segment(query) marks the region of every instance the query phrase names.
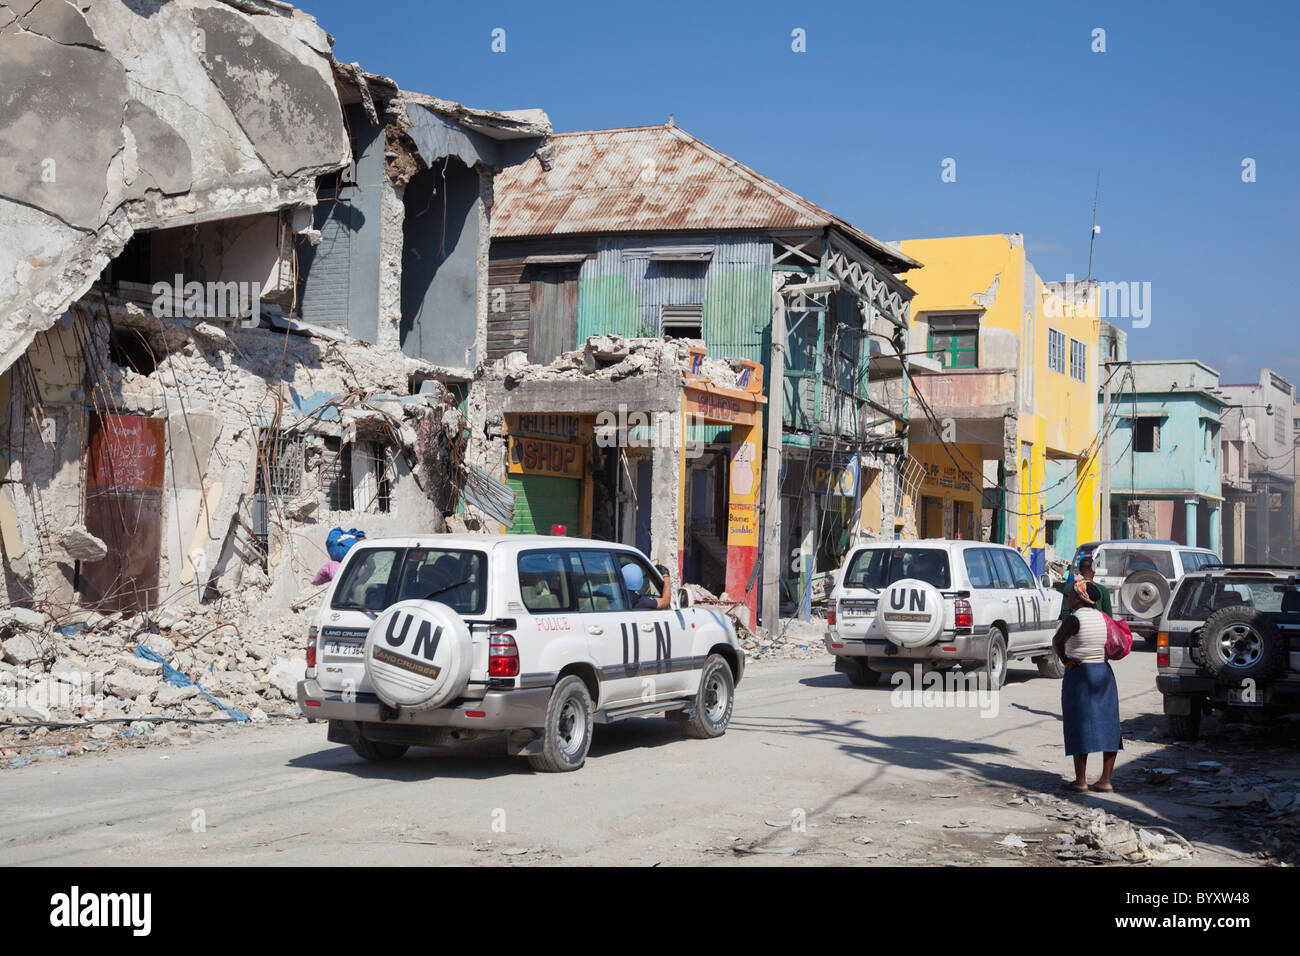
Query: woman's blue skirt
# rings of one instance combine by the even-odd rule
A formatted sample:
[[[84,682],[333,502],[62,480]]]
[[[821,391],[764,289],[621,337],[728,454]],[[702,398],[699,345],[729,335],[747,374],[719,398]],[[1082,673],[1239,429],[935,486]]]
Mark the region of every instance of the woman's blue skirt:
[[[1117,684],[1109,664],[1105,662],[1083,663],[1066,671],[1062,684],[1062,706],[1064,741],[1066,753],[1071,756],[1120,751],[1122,744]]]

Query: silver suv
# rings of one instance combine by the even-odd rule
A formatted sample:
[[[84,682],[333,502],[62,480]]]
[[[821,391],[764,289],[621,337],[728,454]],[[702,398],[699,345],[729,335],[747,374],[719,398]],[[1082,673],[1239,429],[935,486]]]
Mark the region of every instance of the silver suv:
[[[1002,687],[1010,659],[1032,658],[1044,677],[1063,677],[1063,667],[1050,645],[1059,622],[1062,596],[1041,579],[1036,581],[1021,555],[1011,547],[978,541],[931,539],[874,543],[856,547],[849,552],[832,591],[825,646],[835,657],[835,669],[846,674],[855,686],[870,686],[878,683],[881,673],[907,669],[917,662],[942,669],[957,665],[987,671],[990,689]]]
[[[1161,692],[1172,735],[1179,740],[1196,740],[1204,711],[1234,708],[1280,712],[1300,711],[1300,567],[1252,566],[1213,566],[1183,576],[1160,622],[1157,638],[1157,687]]]
[[[1183,575],[1219,562],[1219,556],[1211,550],[1183,545],[1171,540],[1129,539],[1101,542],[1092,553],[1096,582],[1106,587],[1110,593],[1114,617],[1127,619],[1133,633],[1154,642],[1160,616],[1168,605],[1171,594]]]

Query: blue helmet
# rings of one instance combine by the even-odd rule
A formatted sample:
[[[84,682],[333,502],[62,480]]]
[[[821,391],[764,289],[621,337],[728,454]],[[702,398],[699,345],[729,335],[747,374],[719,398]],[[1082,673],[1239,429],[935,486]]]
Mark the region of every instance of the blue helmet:
[[[628,590],[633,593],[639,592],[644,584],[644,575],[640,567],[633,563],[628,563],[622,567],[622,574],[623,580]]]

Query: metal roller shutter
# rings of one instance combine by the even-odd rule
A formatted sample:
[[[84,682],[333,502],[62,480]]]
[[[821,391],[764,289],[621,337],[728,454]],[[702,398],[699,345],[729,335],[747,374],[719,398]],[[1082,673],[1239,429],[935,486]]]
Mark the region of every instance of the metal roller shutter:
[[[572,536],[578,534],[580,482],[571,478],[531,475],[510,475],[507,480],[509,488],[516,493],[514,532],[548,534],[555,523],[565,525]]]

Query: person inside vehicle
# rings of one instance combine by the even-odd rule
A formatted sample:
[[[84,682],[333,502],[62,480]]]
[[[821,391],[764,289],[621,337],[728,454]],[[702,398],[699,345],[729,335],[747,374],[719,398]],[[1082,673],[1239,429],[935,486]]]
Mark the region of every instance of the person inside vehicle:
[[[1113,616],[1112,606],[1110,596],[1107,588],[1095,582],[1095,570],[1092,556],[1085,556],[1078,561],[1078,578],[1072,574],[1066,581],[1065,599],[1063,600],[1059,620],[1063,620],[1072,613],[1069,598],[1069,594],[1077,582],[1081,580],[1094,584],[1101,596],[1096,605],[1097,609],[1109,615]]]
[[[1111,778],[1117,754],[1122,745],[1117,684],[1105,655],[1107,636],[1106,618],[1095,606],[1100,598],[1100,587],[1094,583],[1080,580],[1066,594],[1072,611],[1062,622],[1052,640],[1053,650],[1065,665],[1066,671],[1062,683],[1062,723],[1066,753],[1073,758],[1075,778],[1068,786],[1071,791],[1084,792],[1090,789],[1086,776],[1087,759],[1090,753],[1102,753],[1101,777],[1090,787],[1094,791],[1109,792],[1113,790]]]
[[[664,578],[662,591],[657,597],[649,593],[642,593],[648,583],[640,566],[632,561],[622,566],[622,576],[626,587],[632,598],[632,609],[643,610],[662,610],[669,607],[671,600],[671,578],[666,569],[662,570]]]

